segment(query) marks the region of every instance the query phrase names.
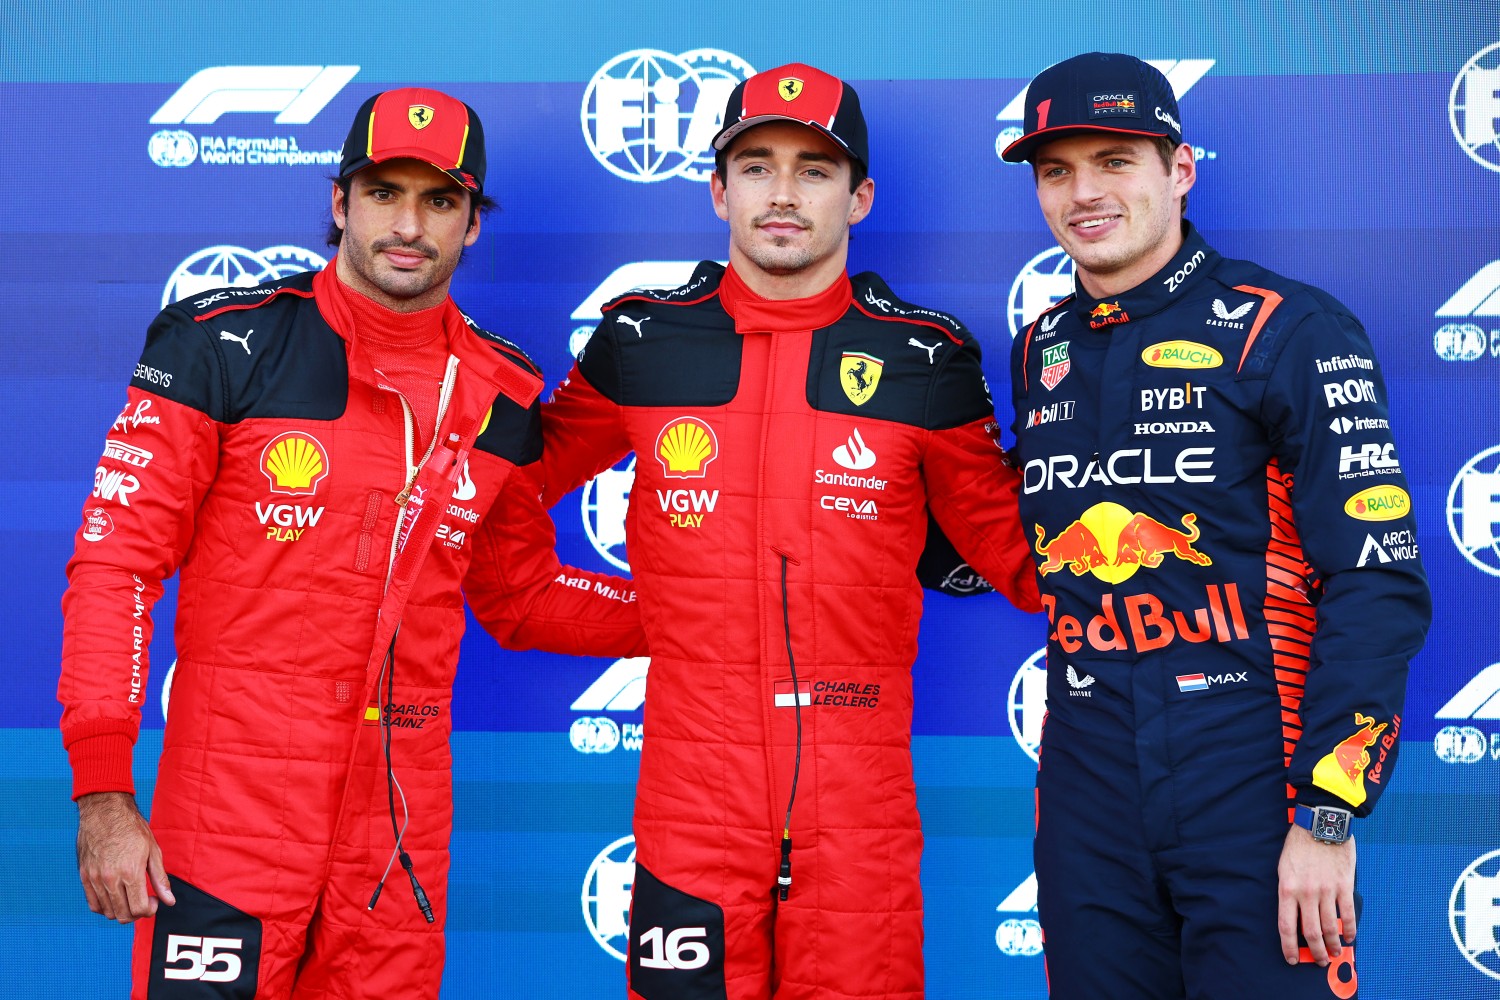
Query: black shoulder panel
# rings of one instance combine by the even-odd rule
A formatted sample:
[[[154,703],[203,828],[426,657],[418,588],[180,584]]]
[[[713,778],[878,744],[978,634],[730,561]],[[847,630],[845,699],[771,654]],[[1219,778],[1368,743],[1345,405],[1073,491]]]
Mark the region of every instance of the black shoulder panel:
[[[504,336],[481,327],[466,313],[459,311],[469,328],[478,336],[492,346],[497,352],[525,371],[539,378],[543,376],[541,369],[519,345]]]
[[[708,261],[701,263],[689,283],[675,290],[631,292],[616,298],[604,307],[604,316],[578,359],[579,370],[592,386],[611,401],[624,406],[717,406],[727,404],[737,393],[740,379],[743,342],[715,294],[725,268]]]
[[[528,407],[524,408],[504,394],[498,394],[494,402],[485,426],[476,440],[474,448],[501,458],[518,466],[530,464],[541,458],[543,447],[540,400],[536,400]]]
[[[808,368],[807,391],[809,405],[818,410],[891,421],[929,429],[958,426],[993,414],[980,366],[978,343],[960,322],[949,315],[904,303],[875,275],[866,273],[853,278],[854,303],[838,323],[814,334]]]
[[[133,384],[199,410],[221,423],[234,423],[252,417],[337,418],[347,406],[347,361],[343,341],[323,320],[311,298],[311,272],[250,288],[213,289],[164,309],[151,326]]]

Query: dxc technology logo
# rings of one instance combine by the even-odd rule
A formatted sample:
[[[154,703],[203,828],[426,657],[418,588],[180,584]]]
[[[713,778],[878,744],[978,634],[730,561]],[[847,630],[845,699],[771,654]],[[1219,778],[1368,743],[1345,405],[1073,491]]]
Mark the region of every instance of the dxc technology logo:
[[[1494,43],[1472,56],[1455,78],[1449,96],[1450,123],[1454,136],[1469,157],[1488,170],[1500,172],[1500,108],[1500,43]]]
[[[677,55],[657,49],[636,49],[614,57],[596,72],[585,90],[580,115],[585,140],[596,159],[616,176],[635,182],[650,183],[677,177],[706,183],[713,170],[712,139],[721,126],[724,108],[735,86],[756,72],[751,65],[732,53],[704,47]]]

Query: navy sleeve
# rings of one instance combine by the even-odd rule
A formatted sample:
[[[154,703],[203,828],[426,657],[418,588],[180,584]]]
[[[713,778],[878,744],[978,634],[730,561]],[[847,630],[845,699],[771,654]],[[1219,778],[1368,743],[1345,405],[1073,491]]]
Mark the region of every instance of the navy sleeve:
[[[1266,610],[1286,710],[1301,680],[1298,661],[1306,663],[1305,686],[1293,718],[1284,717],[1292,741],[1289,777],[1301,804],[1342,806],[1366,816],[1390,778],[1397,751],[1409,661],[1422,647],[1431,616],[1431,599],[1418,552],[1412,503],[1391,429],[1387,392],[1367,334],[1354,317],[1326,306],[1304,318],[1287,338],[1268,380],[1262,409],[1280,470],[1273,470],[1272,548],[1288,555],[1288,584],[1295,590],[1290,567],[1299,546],[1315,625],[1310,647],[1300,644],[1293,609],[1279,615],[1274,592]]]

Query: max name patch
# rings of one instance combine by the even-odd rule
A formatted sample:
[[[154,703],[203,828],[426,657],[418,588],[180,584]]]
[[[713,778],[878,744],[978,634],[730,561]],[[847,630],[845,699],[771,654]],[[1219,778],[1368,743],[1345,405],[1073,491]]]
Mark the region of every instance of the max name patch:
[[[1126,93],[1116,92],[1091,95],[1090,117],[1123,116],[1140,117],[1135,94],[1131,92]]]

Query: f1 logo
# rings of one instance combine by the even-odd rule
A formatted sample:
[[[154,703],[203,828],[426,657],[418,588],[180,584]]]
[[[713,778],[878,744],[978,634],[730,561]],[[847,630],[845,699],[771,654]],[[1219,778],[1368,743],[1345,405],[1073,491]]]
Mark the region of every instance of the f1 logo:
[[[184,83],[151,117],[151,124],[211,124],[226,112],[276,113],[275,124],[305,124],[311,121],[359,71],[359,66],[216,66],[201,70]]]

